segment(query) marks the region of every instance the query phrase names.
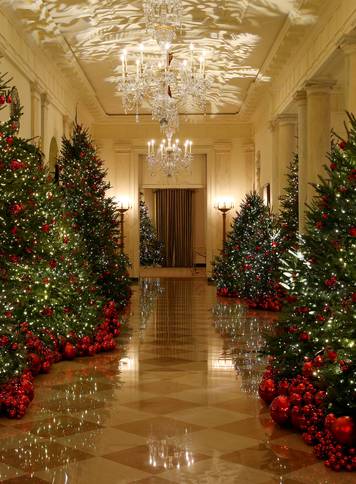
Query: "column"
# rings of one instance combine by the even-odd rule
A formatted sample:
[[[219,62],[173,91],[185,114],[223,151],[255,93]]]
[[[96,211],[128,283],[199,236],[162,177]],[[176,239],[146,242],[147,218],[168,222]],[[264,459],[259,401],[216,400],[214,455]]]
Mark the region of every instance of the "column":
[[[283,194],[288,182],[287,179],[287,175],[290,163],[297,149],[296,140],[296,127],[297,119],[296,115],[290,114],[282,114],[277,117],[278,133],[278,148],[277,152],[278,168],[278,199],[274,209],[279,210],[280,206],[280,198]]]
[[[299,90],[296,94],[294,99],[297,105],[298,115],[298,183],[299,215],[299,231],[302,235],[305,230],[305,206],[307,198],[307,187],[308,183],[307,172],[307,95],[305,90]]]
[[[245,192],[249,192],[255,188],[255,146],[253,142],[243,145],[244,158],[245,168]]]
[[[33,142],[37,144],[40,142],[41,132],[41,95],[39,87],[36,82],[30,82],[31,96],[31,138],[36,138]]]
[[[47,155],[49,150],[49,146],[50,140],[48,134],[47,136],[48,130],[48,111],[49,105],[50,103],[49,98],[47,93],[43,93],[41,96],[41,145],[42,149],[45,154],[45,158],[47,159]]]
[[[223,141],[224,140],[214,142],[215,160],[215,194],[217,198],[228,197],[234,197],[233,186],[233,182],[231,174],[231,156],[232,146],[231,142]],[[211,234],[213,238],[213,247],[214,255],[217,255],[222,248],[222,217],[220,212],[216,209],[214,209],[215,215],[215,226],[210,228]],[[227,216],[227,230],[229,230],[231,219],[234,216],[235,210],[231,210]],[[215,205],[216,200],[212,201]]]
[[[356,36],[349,35],[345,36],[340,46],[345,56],[345,102],[346,110],[352,113],[356,116]]]
[[[279,194],[278,171],[278,124],[276,120],[272,120],[269,124],[269,128],[271,132],[272,136],[272,162],[271,185],[271,206],[272,210],[276,213],[278,209],[279,201],[278,202]],[[260,191],[262,188],[260,186]]]
[[[314,195],[314,189],[310,184],[319,182],[318,176],[323,174],[323,166],[328,163],[327,155],[330,150],[330,96],[334,81],[328,80],[321,80],[309,81],[305,87],[307,94],[307,179],[306,198],[307,204],[310,204]]]
[[[139,277],[139,217],[138,194],[139,190],[138,181],[138,164],[139,154],[133,152],[133,148],[131,144],[123,143],[118,142],[114,144],[115,157],[115,161],[114,165],[110,171],[113,188],[111,193],[117,197],[127,197],[130,201],[132,208],[125,213],[124,224],[125,222],[125,252],[128,256],[132,265],[129,271],[131,277]]]

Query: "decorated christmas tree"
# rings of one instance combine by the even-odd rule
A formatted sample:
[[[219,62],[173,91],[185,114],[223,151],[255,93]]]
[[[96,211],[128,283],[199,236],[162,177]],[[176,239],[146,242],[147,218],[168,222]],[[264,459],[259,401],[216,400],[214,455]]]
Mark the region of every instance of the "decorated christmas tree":
[[[279,223],[281,228],[280,235],[281,250],[288,250],[297,245],[298,223],[299,218],[298,213],[298,155],[296,154],[291,161],[287,175],[287,186],[284,191],[284,194],[280,197],[281,207],[280,205]]]
[[[93,354],[102,349],[108,350],[116,347],[112,336],[118,333],[119,322],[114,307],[108,303],[105,307],[95,280],[82,253],[81,239],[72,227],[74,221],[64,209],[60,192],[52,182],[44,165],[41,152],[31,144],[17,135],[20,116],[20,106],[14,106],[9,121],[0,124],[0,276],[1,282],[0,307],[0,411],[12,417],[23,416],[33,394],[32,375],[49,371],[52,364],[63,357],[70,359],[78,355]],[[3,96],[9,105],[12,101],[3,83],[0,87],[0,102],[4,107]]]
[[[143,266],[161,266],[165,264],[164,248],[163,244],[158,238],[157,233],[149,215],[148,208],[144,200],[141,197],[140,202],[140,264]]]
[[[269,210],[264,204],[262,199],[258,194],[250,192],[240,206],[240,211],[233,221],[232,228],[222,253],[214,262],[213,269],[213,277],[217,284],[219,296],[235,296],[246,300],[251,307],[273,310],[279,310],[281,306],[281,289],[278,281],[279,273],[278,269],[279,263],[280,237]]]
[[[58,163],[60,183],[64,193],[66,208],[73,216],[75,220],[75,226],[84,241],[86,256],[101,288],[103,295],[121,305],[125,306],[131,294],[127,269],[128,261],[125,255],[119,251],[119,226],[117,209],[112,198],[107,197],[106,193],[110,186],[106,179],[106,172],[103,166],[103,161],[98,158],[93,142],[88,132],[79,124],[75,123],[72,134],[70,138],[64,137],[61,154]]]
[[[347,140],[334,145],[330,157],[330,164],[326,169],[326,175],[316,187],[316,195],[307,214],[307,231],[298,252],[290,254],[284,262],[284,282],[289,294],[289,303],[274,333],[268,337],[265,353],[271,356],[271,366],[260,386],[261,396],[268,402],[272,401],[271,412],[277,422],[284,423],[291,419],[294,426],[302,431],[306,443],[314,445],[318,456],[326,460],[326,464],[337,470],[343,469],[352,470],[356,465],[353,447],[355,436],[355,423],[353,418],[356,408],[355,366],[356,354],[355,342],[356,264],[356,191],[356,119],[350,115],[351,126]]]

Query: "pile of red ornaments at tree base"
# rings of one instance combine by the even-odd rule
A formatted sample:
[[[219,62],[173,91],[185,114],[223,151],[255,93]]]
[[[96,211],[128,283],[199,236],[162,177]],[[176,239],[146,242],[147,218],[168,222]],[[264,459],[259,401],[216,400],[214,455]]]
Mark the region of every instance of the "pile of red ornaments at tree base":
[[[22,418],[34,396],[33,378],[40,373],[48,373],[53,364],[62,360],[71,360],[78,356],[93,356],[98,353],[114,350],[116,346],[115,337],[119,336],[121,327],[120,317],[115,302],[111,301],[103,309],[103,320],[97,327],[92,336],[86,336],[79,338],[75,333],[71,333],[68,338],[58,337],[48,329],[44,328],[40,335],[32,333],[27,322],[21,324],[21,332],[24,337],[27,354],[27,367],[21,376],[13,378],[0,386],[0,415],[5,415],[11,418]]]
[[[250,309],[258,309],[277,312],[281,311],[283,304],[284,297],[285,297],[283,289],[278,283],[275,283],[274,290],[272,294],[262,296],[257,299],[243,299],[240,301],[246,303]],[[226,288],[217,288],[217,296],[227,298],[239,298],[238,294],[236,290],[230,291]]]
[[[325,461],[325,465],[336,471],[356,471],[356,427],[353,418],[349,416],[336,417],[332,414],[327,414],[325,407],[326,392],[315,387],[310,379],[300,375],[289,380],[281,380],[278,384],[274,378],[271,369],[267,369],[259,386],[259,395],[270,407],[271,418],[279,425],[290,425],[295,429],[302,433],[302,437],[306,444],[313,446],[316,457]]]
[[[218,288],[217,291],[217,296],[220,297],[233,298],[237,298],[238,296],[237,291],[230,291],[228,288],[224,287],[222,288]]]

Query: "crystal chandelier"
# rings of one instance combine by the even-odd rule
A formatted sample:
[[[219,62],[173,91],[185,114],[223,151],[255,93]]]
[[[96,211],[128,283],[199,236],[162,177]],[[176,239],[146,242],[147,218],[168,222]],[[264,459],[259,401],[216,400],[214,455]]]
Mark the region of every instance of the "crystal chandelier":
[[[157,150],[155,147],[155,140],[148,141],[148,148],[147,161],[153,172],[155,168],[161,169],[166,176],[171,177],[180,171],[189,168],[193,159],[192,150],[192,141],[186,140],[183,147],[180,144],[179,140],[177,138],[172,144],[172,136],[163,139]]]
[[[170,50],[170,44],[166,44],[164,51],[152,58],[144,59],[144,47],[141,43],[139,55],[135,59],[135,69],[128,69],[127,50],[123,51],[121,57],[121,75],[118,79],[119,88],[121,92],[125,114],[129,111],[136,111],[137,118],[144,99],[148,101],[152,109],[153,118],[159,121],[161,125],[176,129],[178,122],[178,110],[190,105],[204,112],[206,111],[207,99],[207,92],[211,82],[206,78],[205,67],[205,52],[197,53],[191,44],[189,59],[179,61]]]
[[[176,30],[180,29],[182,25],[182,0],[144,0],[143,3],[145,24],[147,33],[161,46],[167,43],[171,43],[176,37]]]

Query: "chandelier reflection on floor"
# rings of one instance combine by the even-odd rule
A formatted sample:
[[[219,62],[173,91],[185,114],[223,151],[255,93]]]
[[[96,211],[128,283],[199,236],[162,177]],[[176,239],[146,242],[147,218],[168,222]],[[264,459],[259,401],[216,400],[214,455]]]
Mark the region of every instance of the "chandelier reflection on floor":
[[[191,449],[191,440],[187,431],[182,435],[178,434],[161,438],[151,435],[147,442],[149,454],[149,463],[153,468],[172,469],[179,469],[186,466],[189,467],[193,465],[195,461],[193,453]]]
[[[149,35],[156,40],[159,45],[163,45],[168,42],[172,42],[176,37],[176,31],[182,27],[182,0],[144,0],[143,2],[145,25],[146,23],[146,30]]]
[[[178,139],[172,142],[172,133],[165,140],[164,138],[156,151],[155,140],[148,141],[148,148],[147,161],[150,168],[153,172],[157,169],[161,170],[168,178],[178,174],[180,171],[188,169],[191,165],[193,157],[192,152],[192,141],[188,140],[185,141],[182,147]]]

